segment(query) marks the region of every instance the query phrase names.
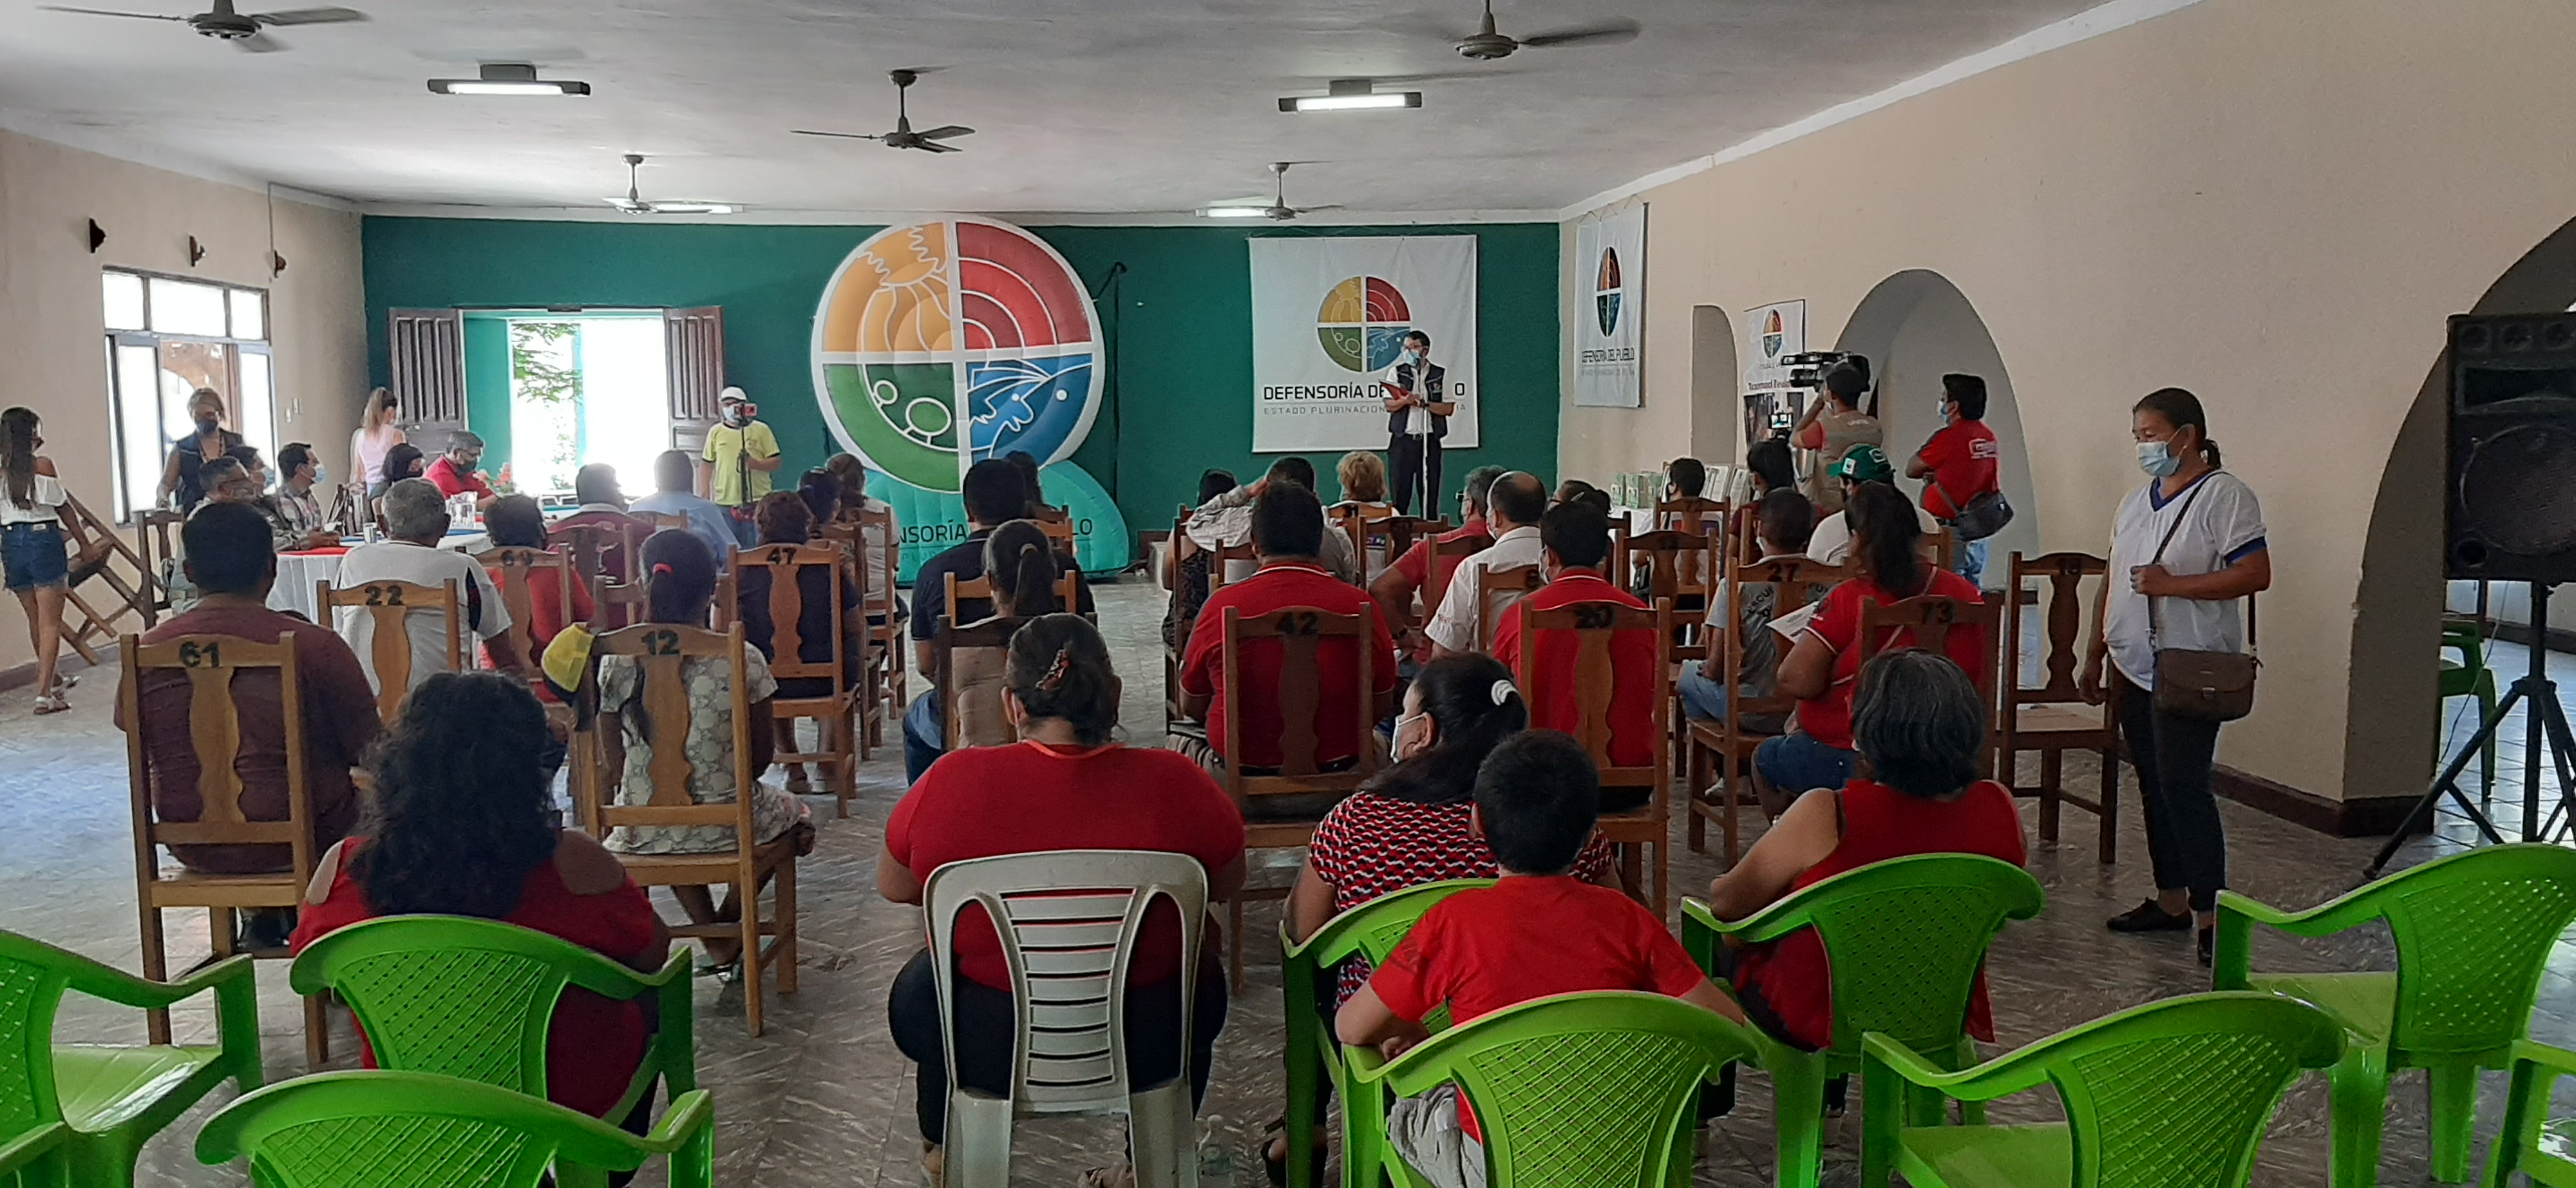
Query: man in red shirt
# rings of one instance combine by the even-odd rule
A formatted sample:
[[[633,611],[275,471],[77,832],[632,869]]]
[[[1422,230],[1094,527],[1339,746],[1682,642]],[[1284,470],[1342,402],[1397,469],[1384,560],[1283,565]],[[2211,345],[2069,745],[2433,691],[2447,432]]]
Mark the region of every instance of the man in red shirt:
[[[1935,433],[1907,464],[1906,476],[1927,481],[1920,498],[1922,508],[1947,525],[1957,520],[1962,507],[1987,492],[1999,489],[1999,442],[1982,418],[1988,403],[1987,387],[1981,376],[1951,372],[1942,376],[1943,396],[1940,410],[1945,427]],[[1988,558],[1988,540],[1965,541],[1955,554],[1956,571],[1973,585],[1979,584]]]
[[[1614,890],[1583,882],[1570,871],[1597,822],[1598,778],[1582,746],[1554,731],[1530,730],[1501,743],[1479,768],[1473,791],[1474,821],[1493,851],[1502,876],[1492,887],[1458,892],[1431,907],[1361,990],[1336,1013],[1335,1030],[1343,1044],[1375,1047],[1389,1060],[1428,1037],[1421,1021],[1445,1003],[1458,1025],[1535,998],[1588,991],[1643,991],[1673,996],[1742,1024],[1742,1009],[1711,983],[1652,911]],[[1432,1171],[1435,1181],[1455,1182],[1424,1166],[1439,1155],[1482,1171],[1484,1158],[1472,1113],[1450,1087],[1397,1102],[1387,1132],[1410,1165]],[[1426,1132],[1447,1129],[1445,1113],[1453,1113],[1467,1140],[1462,1147],[1446,1145]]]
[[[477,434],[460,430],[452,437],[446,453],[429,465],[422,476],[434,484],[443,496],[450,498],[469,492],[475,496],[478,513],[488,509],[498,495],[477,468],[486,444]]]
[[[1435,545],[1473,539],[1489,546],[1493,535],[1485,519],[1486,495],[1493,481],[1506,472],[1501,466],[1487,465],[1469,471],[1460,495],[1463,524],[1457,529],[1416,543],[1369,584],[1369,592],[1376,601],[1382,617],[1406,648],[1404,664],[1406,678],[1431,658],[1431,645],[1411,612],[1417,595],[1427,589]],[[1457,565],[1459,557],[1442,561],[1443,576]],[[1425,606],[1425,618],[1435,607]]]
[[[1175,748],[1194,755],[1213,772],[1231,759],[1248,772],[1277,769],[1283,761],[1283,725],[1278,693],[1284,656],[1280,642],[1265,639],[1244,644],[1238,688],[1243,704],[1231,707],[1215,695],[1223,682],[1223,622],[1229,608],[1248,618],[1291,607],[1316,609],[1340,616],[1375,609],[1367,592],[1333,577],[1318,558],[1325,526],[1317,496],[1298,484],[1273,479],[1253,504],[1252,538],[1262,566],[1251,578],[1219,588],[1201,609],[1180,666],[1184,714],[1206,726],[1203,740],[1176,731]],[[1360,729],[1353,700],[1359,653],[1348,639],[1325,638],[1317,649],[1316,760],[1327,767],[1349,765],[1373,742]],[[1393,642],[1384,620],[1373,617],[1371,722],[1390,714],[1398,679]],[[1229,714],[1241,713],[1241,756],[1221,756]]]
[[[1525,636],[1524,613],[1595,601],[1642,609],[1644,602],[1602,576],[1611,541],[1606,517],[1590,501],[1570,501],[1551,507],[1541,519],[1542,571],[1548,583],[1505,611],[1496,628],[1494,656],[1518,674]],[[1644,766],[1654,762],[1654,667],[1661,662],[1652,631],[1623,631],[1614,636],[1611,646],[1614,692],[1610,710],[1610,757],[1617,766]],[[1538,640],[1527,690],[1532,726],[1573,733],[1581,725],[1575,673],[1580,641],[1572,631],[1550,631]]]

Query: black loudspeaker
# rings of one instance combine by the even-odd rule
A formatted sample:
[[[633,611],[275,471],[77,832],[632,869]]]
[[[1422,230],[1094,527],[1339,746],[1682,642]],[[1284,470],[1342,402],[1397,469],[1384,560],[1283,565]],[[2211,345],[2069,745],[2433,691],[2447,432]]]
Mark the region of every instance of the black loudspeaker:
[[[2449,323],[2448,467],[2445,506],[2447,574],[2452,578],[2576,583],[2576,313],[2453,316]]]

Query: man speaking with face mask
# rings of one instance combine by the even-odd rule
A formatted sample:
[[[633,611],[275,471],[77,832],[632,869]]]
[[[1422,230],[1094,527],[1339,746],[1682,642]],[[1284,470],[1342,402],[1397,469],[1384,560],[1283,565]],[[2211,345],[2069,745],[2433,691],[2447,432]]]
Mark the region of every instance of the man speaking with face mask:
[[[1390,414],[1391,499],[1399,513],[1411,514],[1415,496],[1419,496],[1424,517],[1437,516],[1442,472],[1442,445],[1448,417],[1456,411],[1455,403],[1446,401],[1445,369],[1429,361],[1430,338],[1419,329],[1405,334],[1403,357],[1382,376],[1383,405]]]
[[[698,470],[699,494],[727,508],[740,509],[754,504],[773,490],[773,474],[781,464],[780,450],[770,427],[756,419],[757,410],[742,388],[728,386],[719,395],[720,422],[708,431]]]

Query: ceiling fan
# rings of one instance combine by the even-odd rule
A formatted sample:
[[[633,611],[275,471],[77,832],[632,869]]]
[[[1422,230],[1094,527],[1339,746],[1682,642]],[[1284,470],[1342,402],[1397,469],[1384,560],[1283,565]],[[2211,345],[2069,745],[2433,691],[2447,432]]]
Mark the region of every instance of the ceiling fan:
[[[1209,217],[1259,217],[1279,221],[1291,221],[1304,214],[1321,211],[1342,209],[1342,204],[1328,204],[1304,207],[1292,207],[1286,204],[1284,197],[1284,176],[1294,162],[1274,162],[1269,166],[1274,175],[1274,195],[1271,204],[1265,207],[1251,204],[1256,201],[1216,205],[1204,209],[1202,213]]]
[[[237,13],[233,0],[212,0],[213,10],[188,16],[130,12],[50,5],[41,6],[44,10],[79,14],[179,22],[187,24],[200,35],[233,43],[245,52],[266,53],[289,48],[266,33],[266,29],[276,27],[361,22],[369,19],[365,13],[342,7],[322,7],[259,13]]]
[[[630,173],[630,187],[624,197],[612,197],[604,200],[617,209],[631,215],[684,214],[720,215],[735,213],[738,208],[731,204],[692,200],[665,200],[649,201],[641,199],[637,176],[640,167],[646,159],[643,155],[630,153],[623,156]]]
[[[908,89],[919,77],[919,71],[908,69],[891,70],[891,77],[898,90],[898,123],[892,131],[882,134],[857,134],[797,129],[794,134],[823,137],[876,140],[891,148],[919,150],[940,153],[961,151],[956,147],[938,142],[975,132],[971,127],[948,125],[917,132],[910,126],[905,98]]]
[[[1516,39],[1498,32],[1490,0],[1486,0],[1479,32],[1459,40],[1454,48],[1460,55],[1473,60],[1486,61],[1508,57],[1519,49],[1623,42],[1637,38],[1642,26],[1633,19],[1618,18],[1589,25],[1551,31]]]

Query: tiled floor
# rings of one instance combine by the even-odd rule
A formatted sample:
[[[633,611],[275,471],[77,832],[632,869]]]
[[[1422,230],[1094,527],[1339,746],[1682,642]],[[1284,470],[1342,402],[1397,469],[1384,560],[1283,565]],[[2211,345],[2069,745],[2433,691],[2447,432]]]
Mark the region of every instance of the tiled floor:
[[[918,1184],[911,1069],[887,1039],[882,1010],[891,975],[920,945],[916,913],[878,900],[870,878],[886,812],[902,790],[899,750],[885,751],[868,768],[853,819],[825,822],[819,851],[802,865],[804,989],[771,1007],[769,1034],[753,1041],[744,1032],[739,991],[699,984],[701,1073],[719,1103],[721,1184],[765,1188]],[[122,738],[108,724],[114,677],[96,672],[74,694],[77,713],[35,720],[25,691],[0,696],[0,923],[132,970],[138,968]],[[2120,827],[2120,863],[2107,869],[2094,859],[2094,820],[2070,810],[2063,843],[2035,847],[2032,866],[2051,896],[2045,915],[2004,933],[1989,964],[2003,1041],[2016,1045],[2114,1010],[2207,985],[2184,936],[2125,938],[2105,933],[2100,919],[2132,905],[2149,885],[2142,833],[2133,807]],[[1262,1183],[1245,1153],[1262,1122],[1280,1113],[1280,1002],[1276,964],[1254,944],[1249,990],[1234,1005],[1203,1122],[1210,1185]],[[2239,889],[2275,904],[2305,907],[2355,886],[2375,841],[2328,839],[2228,803],[2224,808]],[[1140,744],[1158,737],[1158,592],[1133,580],[1102,588],[1102,614],[1131,687],[1127,734]],[[1768,1089],[1753,1075],[1736,1114],[1708,1128],[1696,1180],[1710,1186],[1770,1183]],[[1114,1123],[1052,1120],[1020,1127],[1018,1182],[1069,1186],[1082,1168],[1114,1161],[1120,1152]],[[2323,1184],[2325,1089],[2313,1080],[2294,1089],[2254,1176],[2259,1185]],[[2257,967],[2321,969],[2387,968],[2392,956],[2384,931],[2322,943],[2258,940]],[[2403,1078],[2388,1131],[2383,1184],[2426,1184],[2421,1079]],[[273,1078],[301,1072],[300,1016],[278,964],[259,969],[268,1067]],[[241,1170],[198,1166],[190,1145],[202,1108],[147,1149],[142,1184],[243,1185]],[[2546,978],[2534,1032],[2546,1041],[2576,1041],[2576,953],[2563,949]],[[140,1041],[140,1014],[75,1001],[58,1025],[63,1039]],[[1835,1124],[1828,1183],[1853,1182],[1857,1118]],[[1699,890],[1718,871],[1715,857],[1682,853],[1674,866],[1679,891]],[[1998,1117],[2032,1117],[2055,1109],[2045,1092],[1998,1109]],[[1254,938],[1275,929],[1275,907],[1262,904],[1251,915]],[[2400,863],[2448,851],[2450,842],[2412,844]],[[2501,1080],[2489,1077],[2482,1096],[2491,1133]],[[181,1026],[202,1034],[210,1024],[204,1011],[181,1015]],[[2096,763],[2070,760],[2074,780],[2091,785]],[[2522,660],[2502,647],[2494,661],[2509,675]],[[336,1044],[345,1062],[350,1042],[343,1019]]]

